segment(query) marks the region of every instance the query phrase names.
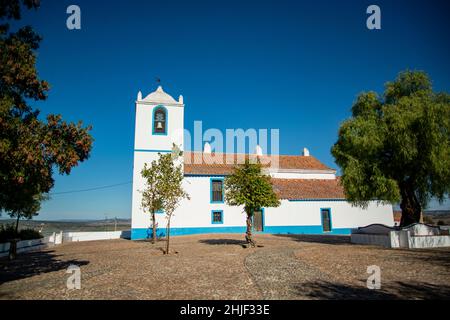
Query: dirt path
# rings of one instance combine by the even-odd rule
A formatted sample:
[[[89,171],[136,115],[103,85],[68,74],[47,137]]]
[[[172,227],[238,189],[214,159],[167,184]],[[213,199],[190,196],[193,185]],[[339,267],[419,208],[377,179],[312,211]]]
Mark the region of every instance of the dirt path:
[[[261,292],[264,299],[310,299],[302,290],[302,284],[306,282],[327,279],[327,276],[321,272],[316,268],[312,267],[294,256],[294,249],[290,248],[288,249],[277,249],[261,250],[247,256],[245,260],[245,265],[252,276],[258,288]]]

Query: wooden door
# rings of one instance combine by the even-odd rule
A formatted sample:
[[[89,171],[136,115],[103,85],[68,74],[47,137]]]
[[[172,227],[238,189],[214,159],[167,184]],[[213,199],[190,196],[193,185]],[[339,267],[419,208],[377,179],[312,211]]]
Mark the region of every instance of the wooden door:
[[[321,212],[322,218],[322,222],[323,232],[330,232],[331,230],[331,220],[330,209],[322,209]]]
[[[263,230],[263,213],[260,209],[259,211],[255,211],[253,217],[253,227],[256,232],[262,232]]]

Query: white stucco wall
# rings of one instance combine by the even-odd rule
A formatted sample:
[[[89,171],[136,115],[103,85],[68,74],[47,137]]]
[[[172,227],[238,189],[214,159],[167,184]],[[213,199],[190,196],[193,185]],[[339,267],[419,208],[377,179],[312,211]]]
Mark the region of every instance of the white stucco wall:
[[[282,200],[280,208],[264,208],[264,226],[321,226],[321,208],[331,208],[332,229],[360,227],[375,223],[379,223],[391,226],[394,224],[391,205],[379,205],[374,202],[370,204],[367,210],[352,206],[347,201],[294,201]],[[186,177],[182,184],[192,199],[182,201],[171,222],[172,227],[213,227],[245,226],[245,215],[242,207],[232,207],[225,204],[210,203],[210,177]],[[150,217],[135,205],[140,202],[140,194],[134,193],[138,196],[133,201],[134,210],[132,222],[132,228],[150,228]],[[211,224],[211,210],[223,210],[223,224]],[[166,223],[164,214],[157,214],[158,227],[165,227]]]
[[[162,105],[167,109],[168,117],[168,135],[152,135],[152,128],[153,120],[152,122],[153,110],[160,104],[147,104],[136,102],[136,109],[135,132],[135,149],[142,150],[170,150],[172,146],[172,142],[183,148],[183,135],[184,107],[180,106],[172,106]]]

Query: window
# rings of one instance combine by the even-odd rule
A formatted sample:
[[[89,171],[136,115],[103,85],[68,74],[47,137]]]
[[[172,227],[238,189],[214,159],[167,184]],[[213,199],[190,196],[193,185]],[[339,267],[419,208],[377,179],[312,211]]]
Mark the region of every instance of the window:
[[[213,210],[211,220],[212,218],[212,224],[223,224],[223,211],[221,210]]]
[[[212,179],[211,182],[211,202],[214,203],[221,203],[224,201],[223,190],[223,179]]]
[[[331,216],[330,211],[332,211],[328,208],[324,209],[321,209],[321,214],[322,222],[323,232],[330,232],[331,230]]]
[[[165,108],[161,106],[154,109],[153,118],[153,133],[156,134],[167,134],[167,113]]]

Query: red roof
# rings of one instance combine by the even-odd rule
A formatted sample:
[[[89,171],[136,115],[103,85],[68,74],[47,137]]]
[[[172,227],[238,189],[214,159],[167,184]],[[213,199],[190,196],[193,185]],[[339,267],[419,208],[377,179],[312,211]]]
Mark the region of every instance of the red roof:
[[[295,200],[306,199],[345,199],[344,192],[339,179],[278,179],[272,178],[272,182],[274,190],[281,199]]]
[[[184,170],[185,174],[200,175],[227,175],[232,173],[236,164],[243,162],[243,159],[247,159],[251,157],[255,157],[255,155],[237,154],[224,154],[226,153],[207,154],[199,152],[184,152]],[[328,167],[312,156],[278,155],[278,168],[282,170],[333,170]],[[275,157],[264,155],[259,157],[262,163],[269,163],[277,160]]]

